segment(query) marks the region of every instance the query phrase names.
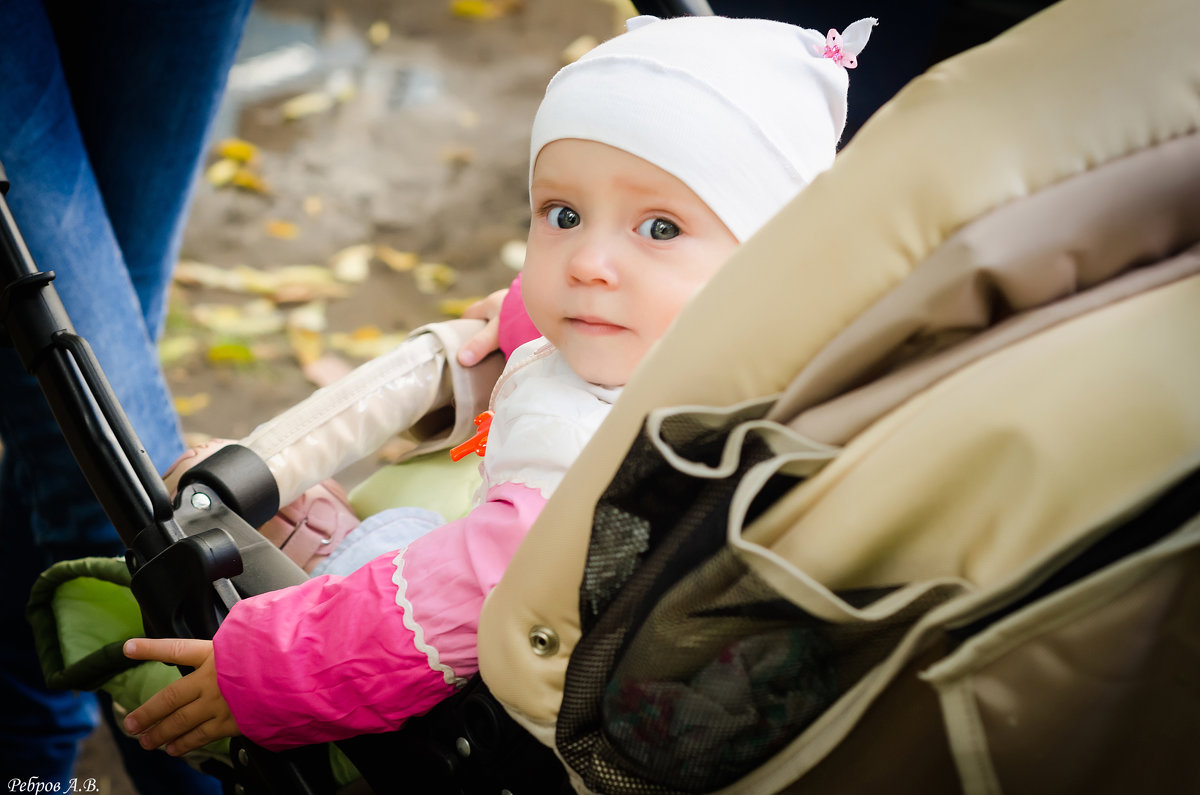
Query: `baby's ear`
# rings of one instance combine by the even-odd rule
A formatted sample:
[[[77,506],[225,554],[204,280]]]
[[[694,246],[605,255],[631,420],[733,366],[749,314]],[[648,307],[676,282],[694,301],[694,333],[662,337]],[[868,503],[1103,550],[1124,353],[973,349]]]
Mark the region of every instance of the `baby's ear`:
[[[626,33],[653,23],[661,21],[659,17],[651,15],[640,15],[626,20]]]

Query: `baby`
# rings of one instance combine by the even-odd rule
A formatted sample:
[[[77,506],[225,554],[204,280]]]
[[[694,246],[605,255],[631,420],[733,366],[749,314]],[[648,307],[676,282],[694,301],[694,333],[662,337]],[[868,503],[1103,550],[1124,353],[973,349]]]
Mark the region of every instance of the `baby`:
[[[663,20],[639,16],[619,35],[560,71],[549,84],[532,129],[530,191],[533,215],[520,287],[527,314],[542,337],[515,350],[492,395],[493,416],[482,466],[482,501],[465,517],[440,527],[344,576],[330,575],[237,602],[212,641],[188,639],[130,640],[125,654],[195,668],[128,715],[124,726],[145,745],[179,754],[239,733],[272,750],[391,730],[437,703],[477,670],[475,642],[479,611],[526,532],[651,346],[734,250],[831,162],[845,121],[846,71],[867,41],[873,18],[850,25],[841,39],[778,22],[704,17]]]

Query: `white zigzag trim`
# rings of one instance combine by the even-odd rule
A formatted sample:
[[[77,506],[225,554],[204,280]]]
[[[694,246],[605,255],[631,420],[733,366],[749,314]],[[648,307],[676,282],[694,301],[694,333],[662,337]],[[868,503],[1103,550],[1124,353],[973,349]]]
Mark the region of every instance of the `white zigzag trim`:
[[[425,643],[423,628],[413,619],[412,606],[406,595],[407,582],[403,576],[404,549],[392,560],[396,567],[392,580],[397,587],[396,604],[402,609],[404,626],[413,633],[414,647],[426,656],[431,670],[441,673],[446,684],[455,687],[463,685],[467,680],[457,676],[449,666],[441,663],[437,649]]]

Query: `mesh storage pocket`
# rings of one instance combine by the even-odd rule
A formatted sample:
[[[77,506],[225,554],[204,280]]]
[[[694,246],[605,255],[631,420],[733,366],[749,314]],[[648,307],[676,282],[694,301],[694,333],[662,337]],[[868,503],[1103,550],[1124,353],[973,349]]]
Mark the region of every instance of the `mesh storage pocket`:
[[[809,461],[811,472],[833,456],[778,426],[757,419],[759,407],[740,407],[725,413],[696,411],[652,416],[597,506],[580,599],[583,635],[571,656],[558,723],[557,749],[591,789],[608,793],[704,792],[718,789],[749,773],[794,739],[893,651],[903,635],[933,606],[959,592],[958,586],[932,587],[913,599],[899,599],[877,619],[836,622],[812,614],[772,589],[727,546],[731,522],[739,529],[803,478],[804,467],[775,466],[779,462]],[[897,589],[883,588],[829,595],[847,615],[887,600]],[[734,515],[733,506],[746,497],[743,483],[757,483],[747,515]]]

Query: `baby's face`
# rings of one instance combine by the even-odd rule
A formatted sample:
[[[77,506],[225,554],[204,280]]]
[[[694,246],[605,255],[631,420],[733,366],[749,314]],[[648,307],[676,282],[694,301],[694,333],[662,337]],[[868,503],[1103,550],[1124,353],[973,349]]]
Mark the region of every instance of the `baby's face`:
[[[531,188],[533,215],[521,285],[527,310],[537,329],[562,352],[572,369],[589,382],[609,386],[623,386],[650,347],[661,337],[686,302],[718,269],[738,245],[735,238],[716,215],[680,180],[646,161],[624,151],[592,141],[565,139],[549,143],[536,157]]]

